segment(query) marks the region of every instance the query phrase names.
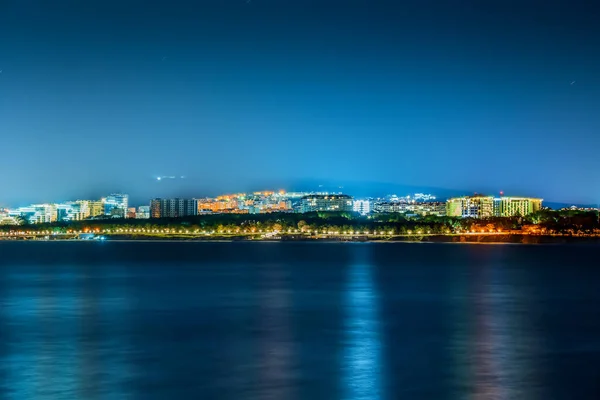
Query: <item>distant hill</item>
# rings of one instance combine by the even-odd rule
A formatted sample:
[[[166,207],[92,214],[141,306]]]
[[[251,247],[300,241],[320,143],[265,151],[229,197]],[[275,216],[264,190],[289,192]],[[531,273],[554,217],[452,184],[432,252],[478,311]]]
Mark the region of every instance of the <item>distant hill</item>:
[[[441,199],[454,196],[463,195],[470,192],[435,187],[423,186],[416,186],[375,182],[330,182],[308,181],[295,181],[285,186],[288,191],[305,191],[342,192],[357,197],[379,197],[394,194],[401,196],[417,193],[427,193],[435,195]]]
[[[596,204],[579,204],[567,203],[549,202],[545,202],[544,201],[543,206],[548,207],[552,209],[557,209],[568,208],[572,206],[575,206],[581,208],[596,208],[599,206]]]

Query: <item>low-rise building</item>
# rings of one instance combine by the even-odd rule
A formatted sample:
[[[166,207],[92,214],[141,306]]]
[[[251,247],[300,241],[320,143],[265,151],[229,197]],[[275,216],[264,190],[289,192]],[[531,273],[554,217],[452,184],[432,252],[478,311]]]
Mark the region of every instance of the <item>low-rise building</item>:
[[[446,203],[442,202],[433,202],[425,202],[407,205],[408,212],[406,212],[422,216],[432,215],[435,216],[446,216]]]
[[[15,216],[11,216],[10,211],[11,210],[5,209],[0,209],[0,225],[17,225],[19,222]]]
[[[340,194],[336,194],[334,195],[309,195],[302,198],[300,202],[300,212],[302,213],[319,211],[342,212],[352,212],[353,208],[353,200],[351,196]]]
[[[410,211],[409,207],[412,203],[404,201],[399,201],[395,200],[391,201],[386,201],[381,200],[374,202],[372,206],[372,210],[377,213],[404,213]]]
[[[204,214],[207,213],[228,213],[239,210],[239,201],[235,199],[231,198],[224,198],[223,197],[216,199],[205,199],[197,200],[198,213]]]

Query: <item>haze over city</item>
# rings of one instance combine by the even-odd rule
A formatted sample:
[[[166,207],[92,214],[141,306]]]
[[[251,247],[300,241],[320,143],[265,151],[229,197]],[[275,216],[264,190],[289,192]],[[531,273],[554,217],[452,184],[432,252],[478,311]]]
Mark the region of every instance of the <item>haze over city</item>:
[[[600,98],[600,28],[598,10],[581,2],[511,2],[347,1],[218,0],[161,4],[141,1],[55,2],[4,1],[0,7],[0,205],[99,197],[102,193],[127,192],[139,204],[155,196],[211,195],[270,187],[291,190],[316,190],[319,184],[364,186],[379,185],[439,188],[456,192],[500,192],[541,197],[550,201],[595,204],[600,198],[599,158]]]

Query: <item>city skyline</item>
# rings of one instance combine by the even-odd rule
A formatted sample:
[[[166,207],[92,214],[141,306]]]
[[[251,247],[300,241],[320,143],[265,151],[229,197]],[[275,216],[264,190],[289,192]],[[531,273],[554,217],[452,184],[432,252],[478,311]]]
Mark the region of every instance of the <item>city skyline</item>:
[[[176,194],[172,196],[161,196],[157,195],[142,199],[131,200],[131,197],[127,191],[115,191],[95,196],[76,196],[70,199],[50,199],[24,202],[15,204],[8,204],[0,201],[0,210],[18,207],[24,207],[24,204],[32,205],[37,204],[57,204],[81,201],[102,201],[107,197],[125,195],[129,204],[136,207],[143,206],[149,206],[153,200],[186,199],[204,200],[206,199],[217,200],[229,197],[244,196],[250,196],[267,193],[282,194],[288,195],[301,193],[305,195],[319,194],[340,195],[349,195],[358,200],[369,199],[398,199],[403,200],[416,196],[419,201],[445,201],[452,198],[473,196],[496,197],[522,197],[527,198],[536,194],[532,193],[506,193],[505,191],[489,192],[477,191],[441,190],[442,194],[435,192],[427,192],[427,190],[419,192],[415,190],[411,191],[399,192],[391,190],[385,192],[366,194],[363,189],[357,196],[352,190],[348,191],[341,186],[334,189],[329,188],[325,189],[321,186],[313,190],[290,190],[279,188],[263,188],[259,190],[231,190],[226,192],[208,195],[207,194],[191,195]],[[585,207],[598,207],[600,203],[557,202],[550,199],[544,203],[562,207],[570,205]]]
[[[228,0],[167,3],[111,0],[102,2],[41,3],[5,2],[0,17],[0,116],[0,202],[4,204],[89,196],[125,190],[135,199],[193,194],[198,187],[207,194],[226,192],[228,188],[279,187],[289,181],[346,182],[359,186],[374,181],[392,185],[427,186],[459,192],[474,188],[481,192],[531,193],[558,203],[597,204],[600,200],[600,158],[596,157],[600,141],[600,55],[600,27],[595,6],[581,2],[521,2],[517,8],[509,3],[398,1],[324,1]]]
[[[40,224],[61,222],[70,223],[81,221],[124,219],[148,219],[181,218],[205,215],[234,214],[257,215],[255,214],[329,212],[367,216],[379,214],[397,214],[407,218],[418,218],[430,216],[441,217],[478,218],[524,216],[535,214],[543,210],[543,199],[539,198],[506,196],[502,193],[498,196],[475,195],[441,199],[431,193],[416,193],[404,196],[394,194],[383,197],[362,198],[340,193],[316,192],[292,192],[267,190],[248,193],[223,194],[212,198],[153,198],[146,205],[132,206],[128,194],[120,193],[113,193],[98,199],[79,200],[56,203],[38,203],[16,208],[0,208],[0,225]]]

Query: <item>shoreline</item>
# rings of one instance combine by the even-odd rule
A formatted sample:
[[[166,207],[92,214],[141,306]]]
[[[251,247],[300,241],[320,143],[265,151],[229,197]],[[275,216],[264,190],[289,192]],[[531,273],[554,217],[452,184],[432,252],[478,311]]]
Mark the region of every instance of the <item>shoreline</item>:
[[[23,237],[0,238],[0,242],[4,241],[13,242],[147,242],[189,242],[198,243],[203,242],[226,243],[243,242],[250,243],[254,242],[267,243],[301,242],[308,243],[439,243],[462,244],[565,244],[586,243],[591,244],[600,243],[600,236],[558,236],[542,235],[508,234],[501,235],[491,234],[470,234],[466,235],[435,235],[413,236],[394,236],[377,238],[359,237],[311,237],[291,235],[286,235],[275,238],[271,237],[267,238],[240,236],[226,236],[210,237],[202,236],[172,237],[145,235],[104,235],[104,240],[92,239],[86,239],[74,237],[27,238]]]

